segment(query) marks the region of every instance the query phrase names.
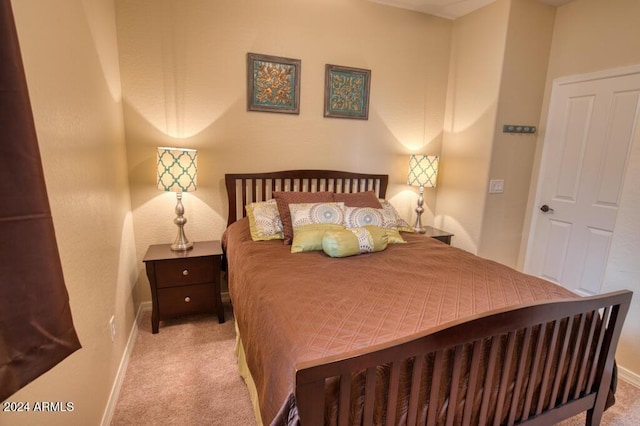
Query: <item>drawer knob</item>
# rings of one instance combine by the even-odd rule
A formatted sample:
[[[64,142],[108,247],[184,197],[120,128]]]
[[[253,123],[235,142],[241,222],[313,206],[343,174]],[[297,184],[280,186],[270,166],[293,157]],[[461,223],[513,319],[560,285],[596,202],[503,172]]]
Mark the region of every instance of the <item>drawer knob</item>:
[[[188,303],[192,300],[191,299],[188,295],[187,297],[184,298],[186,299],[184,299],[186,303]]]
[[[189,275],[189,271],[188,269],[184,269],[182,272],[183,277],[184,276],[188,276]]]

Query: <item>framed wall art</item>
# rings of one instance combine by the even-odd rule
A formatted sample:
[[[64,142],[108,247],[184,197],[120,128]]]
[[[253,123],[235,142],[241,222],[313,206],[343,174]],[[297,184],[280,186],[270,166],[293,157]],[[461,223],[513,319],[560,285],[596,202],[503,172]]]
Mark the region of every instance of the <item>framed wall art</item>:
[[[251,53],[247,53],[247,110],[252,111],[277,112],[283,113],[299,114],[300,102],[300,78],[301,60]]]
[[[363,119],[367,121],[368,117],[371,70],[332,65],[327,63],[325,71],[324,117],[329,117]]]

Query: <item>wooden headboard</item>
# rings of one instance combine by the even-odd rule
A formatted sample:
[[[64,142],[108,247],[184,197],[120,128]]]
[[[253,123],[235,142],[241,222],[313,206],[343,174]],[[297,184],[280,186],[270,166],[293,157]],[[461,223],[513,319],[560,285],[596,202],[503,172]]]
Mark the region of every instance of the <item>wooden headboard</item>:
[[[228,225],[234,222],[238,219],[246,216],[245,206],[252,202],[265,201],[271,198],[273,191],[295,191],[312,192],[325,191],[341,193],[352,193],[368,191],[374,191],[379,198],[385,198],[388,181],[388,174],[371,174],[324,170],[290,170],[277,172],[232,174],[225,174],[225,183],[228,195],[229,210]]]

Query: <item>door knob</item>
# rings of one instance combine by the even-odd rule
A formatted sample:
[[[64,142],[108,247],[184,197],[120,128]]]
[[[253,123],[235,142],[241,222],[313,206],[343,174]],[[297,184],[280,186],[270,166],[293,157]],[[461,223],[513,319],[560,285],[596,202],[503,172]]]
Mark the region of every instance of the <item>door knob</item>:
[[[543,213],[553,213],[554,211],[553,209],[548,206],[548,205],[545,204],[541,206],[540,209]]]

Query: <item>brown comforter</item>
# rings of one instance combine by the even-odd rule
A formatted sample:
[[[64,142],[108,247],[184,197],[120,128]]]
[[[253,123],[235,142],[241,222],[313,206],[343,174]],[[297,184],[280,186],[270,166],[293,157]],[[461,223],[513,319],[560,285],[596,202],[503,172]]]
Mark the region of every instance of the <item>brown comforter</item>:
[[[252,242],[247,219],[243,219],[229,226],[223,238],[228,264],[229,291],[250,370],[258,391],[262,419],[265,424],[287,424],[296,414],[294,398],[294,366],[298,363],[389,341],[464,317],[503,307],[536,301],[576,296],[564,288],[452,247],[433,239],[414,234],[403,234],[407,244],[390,245],[385,251],[346,258],[330,258],[322,252],[291,254],[290,248],[279,241]]]

